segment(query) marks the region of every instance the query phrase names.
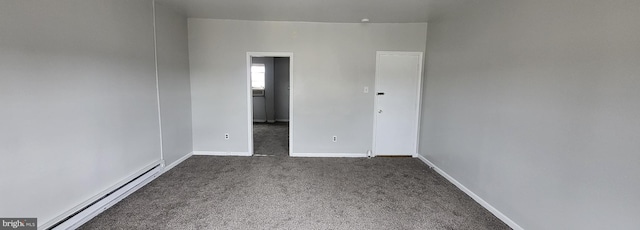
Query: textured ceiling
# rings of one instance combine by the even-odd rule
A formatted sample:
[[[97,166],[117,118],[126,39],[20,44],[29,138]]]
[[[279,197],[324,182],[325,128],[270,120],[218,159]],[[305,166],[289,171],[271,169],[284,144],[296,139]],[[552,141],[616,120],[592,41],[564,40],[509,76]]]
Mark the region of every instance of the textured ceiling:
[[[425,22],[438,11],[447,9],[468,0],[155,0],[160,4],[170,6],[192,18],[202,18],[248,20],[273,21],[295,21],[318,22],[359,22],[364,18],[368,18],[373,23],[394,23]]]

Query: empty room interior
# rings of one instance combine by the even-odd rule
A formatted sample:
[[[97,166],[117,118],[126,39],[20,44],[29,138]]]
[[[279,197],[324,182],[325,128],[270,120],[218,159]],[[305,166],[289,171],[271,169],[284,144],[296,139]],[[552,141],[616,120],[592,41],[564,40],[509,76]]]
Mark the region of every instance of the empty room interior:
[[[640,229],[640,0],[320,0],[0,0],[0,218],[4,229],[581,229]]]

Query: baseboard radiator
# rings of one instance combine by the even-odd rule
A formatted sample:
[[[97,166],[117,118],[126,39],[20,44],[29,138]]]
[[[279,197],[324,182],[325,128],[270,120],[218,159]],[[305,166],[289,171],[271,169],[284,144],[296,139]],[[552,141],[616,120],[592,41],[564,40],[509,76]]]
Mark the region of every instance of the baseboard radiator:
[[[83,208],[52,226],[46,229],[51,230],[59,230],[76,229],[123,199],[156,178],[162,174],[162,166],[158,164],[141,175],[128,182]]]

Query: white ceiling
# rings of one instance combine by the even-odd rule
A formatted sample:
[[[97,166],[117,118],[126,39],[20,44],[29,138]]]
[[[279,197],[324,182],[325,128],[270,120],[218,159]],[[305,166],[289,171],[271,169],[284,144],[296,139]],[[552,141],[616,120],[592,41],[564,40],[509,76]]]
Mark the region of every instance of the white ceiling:
[[[427,22],[428,18],[438,12],[454,6],[468,0],[156,0],[157,3],[173,7],[192,18],[202,18],[248,20],[273,21],[295,21],[318,22],[359,22],[364,18],[368,18],[373,23],[394,23]]]

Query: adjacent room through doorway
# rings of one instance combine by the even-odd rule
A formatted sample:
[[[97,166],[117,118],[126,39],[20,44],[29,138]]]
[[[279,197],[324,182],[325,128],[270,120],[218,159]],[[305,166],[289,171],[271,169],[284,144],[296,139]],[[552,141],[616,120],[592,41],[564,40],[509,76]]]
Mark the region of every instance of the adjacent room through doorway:
[[[290,151],[289,139],[290,121],[290,58],[286,57],[264,56],[257,57],[251,55],[250,74],[251,80],[252,104],[253,156],[288,156]]]

